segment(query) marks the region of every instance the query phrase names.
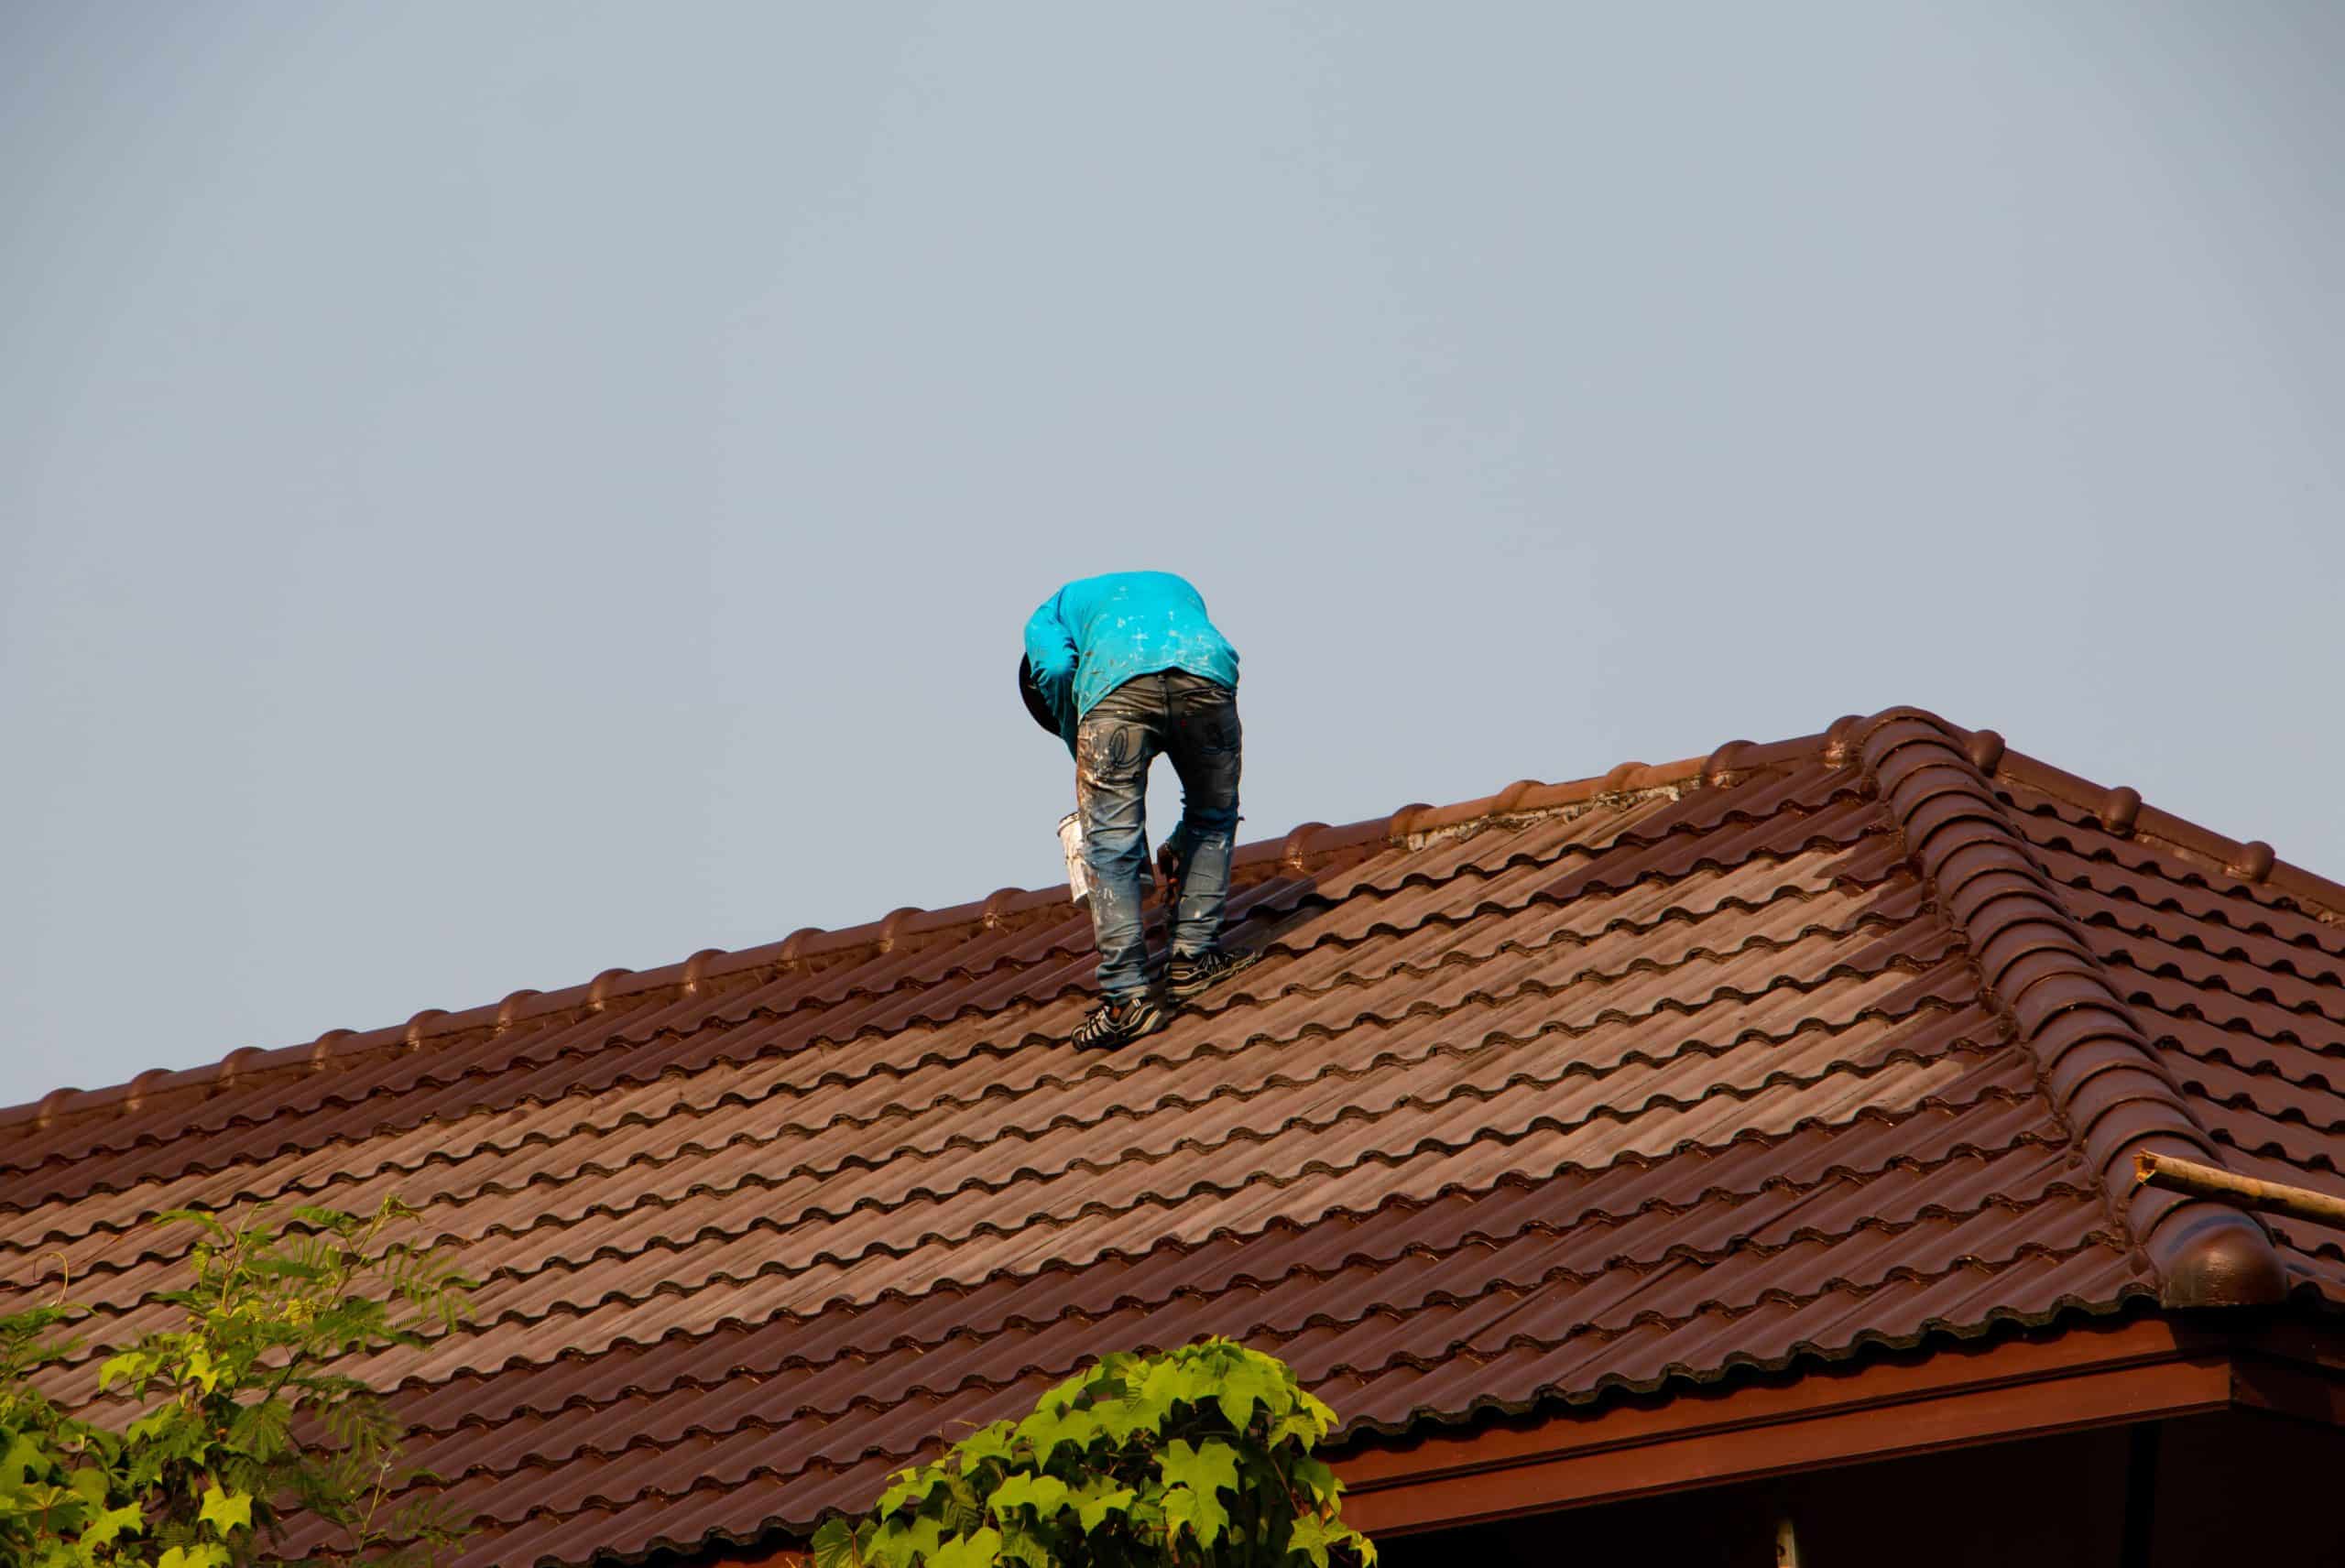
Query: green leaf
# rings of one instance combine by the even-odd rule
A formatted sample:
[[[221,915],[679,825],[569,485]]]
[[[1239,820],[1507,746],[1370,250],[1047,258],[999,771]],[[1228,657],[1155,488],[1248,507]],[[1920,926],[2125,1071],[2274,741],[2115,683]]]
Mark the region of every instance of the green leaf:
[[[1096,1399],[1092,1410],[1100,1432],[1118,1445],[1126,1443],[1137,1432],[1155,1430],[1163,1412],[1151,1410],[1141,1399],[1139,1382],[1129,1379],[1117,1379],[1111,1390]]]
[[[1082,1367],[1046,1391],[1036,1399],[1034,1410],[1062,1412],[1082,1396],[1101,1371],[1101,1365],[1096,1363]]]
[[[1137,1401],[1153,1421],[1160,1423],[1171,1414],[1176,1403],[1194,1404],[1208,1390],[1199,1385],[1205,1382],[1187,1359],[1170,1356],[1151,1362],[1137,1391]]]
[[[1201,1545],[1211,1547],[1221,1537],[1230,1517],[1218,1497],[1219,1491],[1238,1491],[1238,1451],[1227,1442],[1209,1441],[1200,1449],[1179,1438],[1166,1444],[1159,1464],[1168,1486],[1162,1505],[1168,1520],[1178,1526],[1185,1524],[1195,1532]]]
[[[1072,1443],[1085,1449],[1100,1434],[1101,1423],[1097,1415],[1090,1410],[1070,1408],[1056,1410],[1044,1407],[1030,1415],[1016,1425],[1016,1435],[1032,1445],[1035,1465],[1048,1465],[1061,1443]]]
[[[1162,1508],[1171,1532],[1176,1536],[1184,1528],[1194,1534],[1200,1546],[1210,1548],[1221,1536],[1229,1523],[1228,1512],[1216,1497],[1184,1486],[1168,1488],[1162,1498]]]
[[[854,1530],[845,1519],[834,1517],[819,1528],[813,1538],[812,1546],[814,1568],[857,1568],[860,1556]]]
[[[1004,1480],[987,1501],[987,1509],[996,1519],[1008,1519],[1009,1510],[1022,1507],[1031,1507],[1036,1509],[1038,1519],[1047,1519],[1068,1506],[1069,1488],[1063,1481],[1047,1475],[1015,1474]]]
[[[183,1223],[195,1225],[219,1239],[226,1240],[230,1234],[224,1225],[210,1213],[193,1209],[183,1208],[165,1211],[154,1216],[152,1223],[160,1225]]]
[[[215,1483],[205,1489],[199,1519],[213,1526],[224,1540],[235,1529],[250,1529],[253,1497],[243,1492],[226,1493]]]
[[[99,1388],[102,1392],[109,1388],[115,1378],[136,1376],[144,1360],[143,1356],[125,1352],[110,1357],[101,1365],[99,1375]]]
[[[1312,1447],[1324,1437],[1328,1424],[1316,1414],[1299,1409],[1280,1420],[1270,1432],[1269,1440],[1273,1448],[1293,1443],[1305,1449]]]
[[[1241,1432],[1246,1431],[1257,1403],[1274,1408],[1284,1403],[1286,1379],[1281,1376],[1281,1369],[1268,1358],[1249,1356],[1238,1360],[1222,1377],[1213,1398],[1232,1427]]]
[[[1001,1544],[1001,1533],[988,1526],[969,1534],[956,1536],[944,1542],[929,1559],[933,1568],[992,1568],[999,1554]]]
[[[1292,1477],[1306,1488],[1314,1498],[1332,1501],[1341,1495],[1342,1485],[1331,1467],[1316,1458],[1304,1454],[1293,1458],[1291,1467]]]
[[[945,1478],[945,1501],[938,1515],[948,1532],[966,1533],[982,1528],[987,1520],[979,1494],[965,1476],[948,1472]]]
[[[0,1486],[14,1486],[22,1485],[27,1475],[48,1468],[50,1461],[43,1446],[36,1442],[32,1434],[20,1432],[14,1436],[0,1462]]]
[[[166,1404],[134,1423],[127,1429],[126,1436],[135,1441],[150,1442],[162,1438],[177,1422],[180,1408],[174,1404]]]
[[[1350,1550],[1363,1564],[1373,1564],[1376,1556],[1374,1545],[1367,1537],[1343,1524],[1339,1519],[1307,1514],[1295,1519],[1289,1541],[1289,1552],[1301,1554],[1317,1568],[1329,1568],[1331,1552],[1338,1548]]]
[[[1159,1465],[1169,1486],[1186,1486],[1204,1493],[1238,1489],[1238,1450],[1226,1441],[1209,1440],[1201,1447],[1194,1447],[1183,1439],[1174,1439],[1166,1445]]]
[[[109,1544],[120,1534],[143,1532],[144,1523],[143,1508],[134,1501],[120,1508],[104,1510],[84,1528],[81,1539],[83,1545],[95,1549]]]
[[[1021,1526],[1012,1526],[1004,1530],[1002,1541],[997,1555],[1002,1561],[1022,1563],[1027,1568],[1059,1568],[1045,1540]]]
[[[1009,1460],[1013,1454],[1013,1428],[1010,1422],[1004,1421],[995,1422],[973,1432],[956,1445],[965,1470],[987,1459]]]
[[[892,1519],[865,1544],[867,1559],[887,1568],[907,1568],[935,1552],[943,1530],[943,1521],[930,1515],[911,1520]]]
[[[93,1507],[104,1508],[107,1492],[107,1480],[104,1472],[94,1465],[85,1465],[75,1470],[68,1476],[67,1485],[70,1490]]]
[[[213,1541],[189,1547],[172,1547],[167,1550],[156,1568],[227,1568],[233,1560],[226,1548]]]
[[[1077,1513],[1080,1528],[1087,1534],[1096,1530],[1110,1514],[1126,1512],[1139,1496],[1132,1488],[1104,1479],[1096,1479],[1070,1495],[1070,1499]]]
[[[900,1507],[908,1502],[917,1505],[924,1502],[943,1477],[933,1466],[922,1466],[899,1472],[895,1482],[884,1491],[874,1511],[881,1518],[893,1514]]]
[[[244,1407],[231,1422],[227,1446],[231,1451],[264,1462],[273,1459],[289,1446],[289,1435],[292,1416],[292,1407],[279,1399]]]
[[[1254,1568],[1369,1568],[1374,1545],[1343,1524],[1335,1506],[1342,1489],[1332,1470],[1308,1452],[1333,1424],[1333,1412],[1302,1388],[1282,1361],[1217,1337],[1158,1354],[1110,1353],[1049,1390],[1015,1426],[998,1421],[967,1434],[933,1465],[899,1473],[878,1500],[877,1519],[850,1541],[842,1524],[819,1535],[816,1568],[1206,1568],[1224,1558]]]

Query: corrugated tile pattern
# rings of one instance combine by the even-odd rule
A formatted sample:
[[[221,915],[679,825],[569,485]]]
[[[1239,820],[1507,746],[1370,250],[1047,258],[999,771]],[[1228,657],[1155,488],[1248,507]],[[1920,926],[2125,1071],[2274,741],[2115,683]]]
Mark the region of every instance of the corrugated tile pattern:
[[[2333,1192],[2345,1192],[2345,930],[2332,908],[2272,886],[2269,846],[2244,844],[2209,855],[2140,832],[2138,797],[2123,789],[2085,805],[2013,779],[2000,788],[2092,948],[2110,974],[2218,1151],[2216,1162],[2245,1174]],[[2264,1214],[2261,1222],[2278,1238],[2292,1282],[2345,1303],[2345,1247],[2337,1230]]]
[[[1911,715],[1249,847],[1231,938],[1265,960],[1139,1046],[1113,1055],[1063,1042],[1090,1000],[1088,920],[1034,893],[682,964],[0,1113],[0,1311],[52,1288],[68,1259],[105,1340],[162,1322],[174,1238],[145,1221],[159,1210],[274,1197],[365,1208],[393,1191],[482,1279],[474,1323],[415,1355],[367,1367],[419,1432],[417,1457],[482,1521],[466,1563],[579,1563],[802,1530],[960,1424],[1007,1411],[1090,1353],[1232,1333],[1290,1358],[1360,1433],[1849,1353],[2154,1292],[2156,1269],[2042,1089],[1899,800],[1985,777],[2001,757],[1968,743],[1983,772],[1905,749]],[[2067,796],[1999,778],[1991,815],[1952,832],[2024,836],[2213,1136],[2244,1168],[2336,1171],[2345,1105],[2321,1064],[2345,1059],[2345,940],[2313,913],[2226,886],[2110,834]],[[2307,1280],[2345,1290],[2332,1242],[2291,1237]],[[56,1377],[88,1399],[96,1352]]]

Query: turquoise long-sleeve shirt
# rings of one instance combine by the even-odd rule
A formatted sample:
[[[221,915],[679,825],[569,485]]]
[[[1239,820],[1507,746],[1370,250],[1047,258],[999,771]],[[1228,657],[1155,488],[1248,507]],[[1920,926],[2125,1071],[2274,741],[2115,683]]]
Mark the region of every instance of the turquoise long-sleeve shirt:
[[[1026,654],[1039,687],[1058,720],[1060,731],[1072,752],[1080,718],[1114,689],[1137,677],[1178,669],[1235,689],[1238,680],[1238,654],[1210,620],[1203,598],[1186,580],[1166,572],[1116,572],[1070,583],[1046,600],[1028,621],[1024,636]]]

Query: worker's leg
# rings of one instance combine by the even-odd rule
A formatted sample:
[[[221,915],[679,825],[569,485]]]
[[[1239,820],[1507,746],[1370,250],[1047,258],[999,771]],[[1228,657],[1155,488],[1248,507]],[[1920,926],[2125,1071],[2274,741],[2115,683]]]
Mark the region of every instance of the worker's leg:
[[[1157,677],[1141,677],[1110,692],[1083,717],[1077,731],[1077,801],[1083,822],[1085,860],[1092,882],[1091,907],[1099,959],[1099,985],[1107,1001],[1116,1003],[1145,996],[1149,988],[1141,905],[1141,874],[1145,855],[1145,797],[1148,768],[1162,746],[1163,705]]]
[[[1235,691],[1200,677],[1179,671],[1170,676],[1172,716],[1165,743],[1183,788],[1183,817],[1174,851],[1179,862],[1180,892],[1170,937],[1174,959],[1199,957],[1215,950],[1223,919],[1238,811],[1242,738]]]

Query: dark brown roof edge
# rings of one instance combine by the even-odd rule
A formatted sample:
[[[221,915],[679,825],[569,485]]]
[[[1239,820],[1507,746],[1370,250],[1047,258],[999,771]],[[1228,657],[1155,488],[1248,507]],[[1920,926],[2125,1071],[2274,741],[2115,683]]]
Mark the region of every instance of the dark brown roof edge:
[[[2250,886],[2265,887],[2310,906],[2309,913],[2333,920],[2345,911],[2345,885],[2277,858],[2272,844],[2263,840],[2238,841],[2144,803],[2140,792],[2129,787],[2104,788],[2030,757],[2011,752],[1994,776],[2052,796],[2093,815],[2104,831],[2117,836],[2154,841],[2208,871]]]
[[[1831,744],[1852,746],[1890,811],[1905,849],[1971,951],[1989,998],[2009,1016],[2018,1039],[2035,1059],[2039,1082],[2100,1181],[2111,1209],[2145,1253],[2160,1282],[2162,1304],[2175,1308],[2273,1304],[2287,1294],[2286,1271],[2261,1223],[2230,1205],[2132,1185],[2132,1156],[2141,1150],[2220,1160],[2220,1153],[2192,1116],[2121,996],[2080,936],[2058,893],[1994,793],[1990,776],[2006,756],[1993,732],[1966,733],[1918,709],[1893,709],[1851,726],[1835,725]]]

